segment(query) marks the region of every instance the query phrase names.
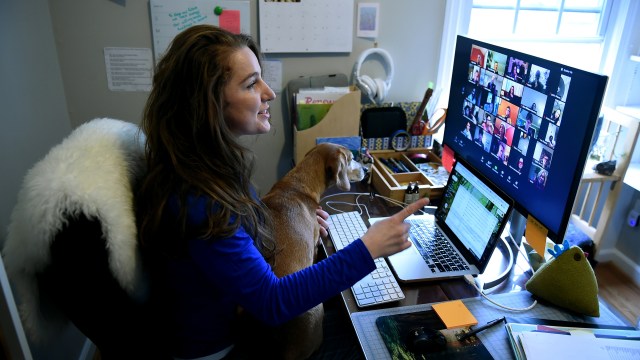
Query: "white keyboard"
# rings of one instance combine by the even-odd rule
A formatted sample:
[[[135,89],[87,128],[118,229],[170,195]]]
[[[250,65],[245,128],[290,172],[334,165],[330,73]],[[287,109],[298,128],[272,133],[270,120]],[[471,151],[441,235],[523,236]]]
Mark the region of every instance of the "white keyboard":
[[[406,298],[395,278],[384,259],[379,258],[375,260],[376,265],[376,269],[355,284],[351,288],[358,306],[363,307],[396,301]],[[329,232],[335,248],[339,250],[343,248],[353,241],[359,238],[368,230],[358,211],[353,212],[339,213],[330,216],[330,225]]]

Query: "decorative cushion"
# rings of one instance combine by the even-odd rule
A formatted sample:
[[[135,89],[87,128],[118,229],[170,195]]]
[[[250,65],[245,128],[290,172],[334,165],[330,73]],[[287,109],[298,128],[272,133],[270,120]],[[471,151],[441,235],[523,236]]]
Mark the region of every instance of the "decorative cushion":
[[[599,317],[598,285],[592,267],[588,262],[583,251],[577,246],[572,246],[541,266],[525,284],[526,289],[534,295],[551,303],[584,315]]]

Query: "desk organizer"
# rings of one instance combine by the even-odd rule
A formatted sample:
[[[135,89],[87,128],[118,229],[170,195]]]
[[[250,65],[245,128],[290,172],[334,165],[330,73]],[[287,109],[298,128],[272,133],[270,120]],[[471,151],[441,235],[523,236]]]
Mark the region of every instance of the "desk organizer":
[[[359,136],[360,105],[361,93],[357,88],[352,87],[350,92],[344,95],[332,105],[330,109],[320,122],[310,128],[303,130],[294,129],[293,139],[294,147],[294,161],[296,164],[300,162],[307,152],[315,146],[318,138],[335,137],[354,137]]]
[[[376,107],[391,107],[393,106],[401,108],[404,112],[406,117],[406,125],[405,129],[410,129],[414,118],[421,102],[397,102],[395,103],[384,103],[380,105],[370,104],[366,104],[362,106],[361,111],[363,112],[368,109]],[[387,150],[392,149],[392,137],[382,137],[368,138],[362,137],[362,146],[367,147],[370,151],[377,150]],[[432,135],[413,135],[408,138],[409,143],[408,148],[430,148],[432,145]]]
[[[438,166],[442,164],[442,160],[429,149],[423,148],[409,149],[403,152],[398,152],[390,150],[370,151],[374,161],[372,168],[372,183],[375,189],[380,195],[388,197],[401,202],[404,200],[405,190],[410,182],[418,182],[418,185],[420,197],[428,197],[431,199],[437,199],[441,197],[444,188],[444,184],[434,181],[427,176],[410,160],[409,155],[417,153],[426,154],[428,163]],[[395,173],[382,163],[380,158],[387,159],[391,158],[404,164],[409,170],[409,172],[399,173]]]

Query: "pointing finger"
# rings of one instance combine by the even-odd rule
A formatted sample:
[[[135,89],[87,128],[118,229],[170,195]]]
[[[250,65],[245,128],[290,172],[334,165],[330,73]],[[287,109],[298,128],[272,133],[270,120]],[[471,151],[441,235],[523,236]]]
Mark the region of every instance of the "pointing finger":
[[[409,205],[394,215],[393,216],[396,220],[401,221],[405,221],[403,220],[425,206],[429,204],[429,199],[427,198],[422,198]]]

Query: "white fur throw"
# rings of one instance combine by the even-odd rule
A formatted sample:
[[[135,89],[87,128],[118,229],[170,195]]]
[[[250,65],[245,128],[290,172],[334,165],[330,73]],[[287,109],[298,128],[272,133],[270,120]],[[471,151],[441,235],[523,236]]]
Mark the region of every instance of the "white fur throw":
[[[24,179],[8,229],[8,234],[3,251],[3,258],[9,278],[14,284],[24,327],[34,341],[44,341],[66,323],[66,318],[50,313],[49,306],[40,302],[35,274],[47,267],[50,260],[50,244],[65,223],[64,214],[83,214],[100,219],[109,254],[109,266],[114,276],[126,291],[135,298],[144,292],[140,262],[136,239],[137,234],[133,204],[133,185],[144,173],[146,165],[144,159],[144,138],[138,126],[124,121],[104,118],[90,121],[77,128],[61,143],[51,149],[49,153],[29,170]]]

